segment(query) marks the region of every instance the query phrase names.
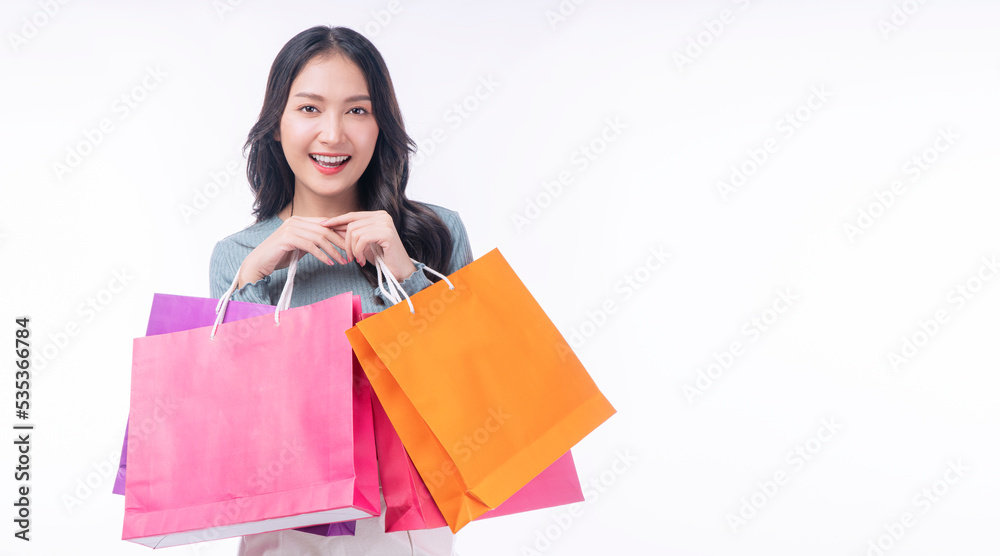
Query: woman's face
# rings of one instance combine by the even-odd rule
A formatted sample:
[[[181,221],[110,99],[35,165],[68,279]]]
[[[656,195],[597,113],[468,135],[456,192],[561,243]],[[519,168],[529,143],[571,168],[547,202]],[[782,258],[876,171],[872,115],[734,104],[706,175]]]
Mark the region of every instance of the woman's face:
[[[342,55],[315,57],[302,70],[293,81],[275,139],[281,142],[284,154],[294,174],[296,193],[304,188],[313,194],[325,197],[336,197],[353,189],[372,158],[379,130],[372,111],[372,105],[366,81],[362,73],[352,62]]]

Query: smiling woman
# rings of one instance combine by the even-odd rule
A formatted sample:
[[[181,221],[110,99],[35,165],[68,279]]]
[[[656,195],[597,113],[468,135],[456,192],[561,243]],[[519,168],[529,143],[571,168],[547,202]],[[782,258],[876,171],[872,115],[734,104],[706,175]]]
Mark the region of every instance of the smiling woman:
[[[272,231],[239,266],[239,287],[256,284],[287,266],[295,249],[328,264],[358,262],[369,285],[376,286],[375,266],[365,264],[379,247],[388,269],[400,283],[412,276],[422,286],[430,285],[428,279],[415,271],[424,264],[435,269],[451,269],[451,256],[456,238],[450,221],[461,223],[452,211],[410,200],[404,195],[409,173],[409,158],[416,144],[406,133],[387,67],[378,51],[365,37],[347,28],[318,26],[300,33],[282,48],[271,67],[262,110],[248,137],[248,180],[256,198],[255,213],[259,227]],[[330,164],[343,156],[347,156],[339,167]],[[410,257],[422,262],[415,266]]]
[[[300,256],[290,307],[309,305],[348,291],[361,297],[363,312],[376,312],[394,303],[378,286],[373,255],[380,252],[388,270],[410,296],[439,279],[422,273],[425,264],[449,275],[473,260],[464,225],[456,212],[434,205],[410,201],[405,194],[414,142],[407,136],[385,62],[369,40],[348,28],[318,26],[298,34],[282,48],[271,67],[261,114],[248,135],[248,179],[255,198],[256,223],[217,242],[210,263],[211,296],[221,298],[236,278],[237,288],[231,299],[273,305],[278,301],[292,256]],[[239,546],[240,555],[304,554],[452,555],[454,537],[447,527],[420,531],[385,533],[383,518],[358,521],[355,536],[323,537],[293,530],[244,536]]]

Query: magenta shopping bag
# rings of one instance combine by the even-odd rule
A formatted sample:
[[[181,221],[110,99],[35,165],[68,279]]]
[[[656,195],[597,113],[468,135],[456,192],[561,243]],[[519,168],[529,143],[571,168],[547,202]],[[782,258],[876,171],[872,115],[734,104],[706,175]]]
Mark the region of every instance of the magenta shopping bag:
[[[388,417],[375,398],[376,441],[378,449],[379,467],[383,496],[386,502],[385,531],[390,532],[435,528],[448,525],[403,447],[402,442],[391,427]],[[584,497],[571,452],[567,452],[498,507],[478,517],[474,521],[584,501]]]
[[[386,503],[385,532],[427,529],[447,526],[446,522],[406,451],[377,396],[372,396],[375,435],[383,497]],[[584,497],[571,452],[567,452],[499,506],[478,517],[475,521],[496,517],[584,501]]]
[[[123,538],[155,548],[263,532],[346,521],[378,515],[380,508],[372,435],[370,455],[357,448],[358,429],[365,425],[354,417],[365,413],[353,403],[354,356],[343,332],[352,326],[356,314],[354,296],[348,292],[305,307],[287,308],[294,274],[294,262],[276,312],[237,321],[134,339]],[[231,288],[219,306],[226,313]],[[142,423],[155,422],[138,438]]]
[[[355,356],[353,362],[353,399],[355,438],[355,456],[358,462],[358,466],[363,472],[358,475],[359,488],[367,492],[379,493],[378,473],[375,467],[364,463],[376,460],[376,447],[374,435],[373,408],[373,394],[362,369]],[[348,535],[354,536],[356,528],[356,520],[347,522],[331,523],[296,529],[301,531],[327,537]],[[359,296],[354,296],[354,323],[361,319],[361,301]]]

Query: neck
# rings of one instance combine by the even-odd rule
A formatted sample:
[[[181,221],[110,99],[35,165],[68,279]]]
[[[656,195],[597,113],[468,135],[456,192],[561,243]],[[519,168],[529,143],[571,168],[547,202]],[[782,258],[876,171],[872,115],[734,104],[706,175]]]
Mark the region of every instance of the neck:
[[[350,212],[361,210],[357,194],[357,186],[355,185],[335,196],[328,196],[318,195],[296,182],[295,190],[292,202],[277,214],[283,221],[292,216],[307,217],[319,217],[330,218]]]

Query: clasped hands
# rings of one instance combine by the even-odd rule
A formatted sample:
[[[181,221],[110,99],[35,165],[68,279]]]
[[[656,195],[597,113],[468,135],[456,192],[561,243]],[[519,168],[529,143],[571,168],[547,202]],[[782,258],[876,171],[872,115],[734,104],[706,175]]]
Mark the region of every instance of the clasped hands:
[[[291,216],[247,256],[241,267],[238,287],[255,282],[279,269],[288,267],[293,253],[298,249],[302,254],[309,253],[329,265],[350,263],[355,261],[362,266],[375,261],[375,253],[371,246],[379,246],[386,266],[396,280],[402,282],[416,270],[397,233],[391,216],[382,210],[349,212],[332,218]],[[333,246],[343,250],[343,254],[336,250]]]

